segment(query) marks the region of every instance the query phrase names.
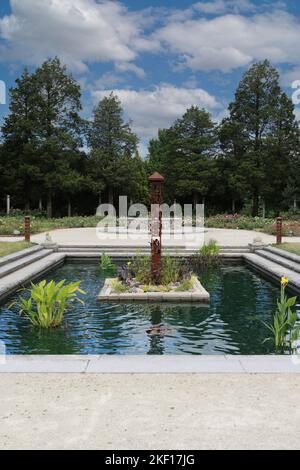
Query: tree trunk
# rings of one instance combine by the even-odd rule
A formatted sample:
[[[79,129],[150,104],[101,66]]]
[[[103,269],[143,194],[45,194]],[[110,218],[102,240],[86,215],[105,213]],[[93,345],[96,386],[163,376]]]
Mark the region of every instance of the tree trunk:
[[[253,195],[253,200],[252,215],[253,217],[257,217],[258,216],[259,206],[259,196],[258,191],[255,191]]]
[[[297,201],[295,198],[293,202],[293,207],[296,212],[297,209]]]
[[[71,199],[68,199],[68,217],[71,218],[72,216],[72,210]]]
[[[25,213],[29,213],[30,211],[30,202],[28,201],[26,201],[25,206]]]
[[[193,195],[193,202],[194,210],[196,210],[197,204],[198,206],[199,197],[198,193],[195,192]]]
[[[109,189],[109,204],[113,205],[114,203],[114,196],[113,189],[111,186]]]
[[[232,213],[235,214],[236,210],[235,200],[233,200],[232,203]]]
[[[41,213],[43,209],[43,205],[41,197],[39,200],[39,210]]]
[[[47,218],[52,218],[52,197],[53,196],[49,195],[47,201]]]
[[[102,194],[100,191],[99,196],[99,207],[102,203]]]
[[[265,202],[263,199],[262,208],[262,216],[265,220],[266,216],[266,207]]]

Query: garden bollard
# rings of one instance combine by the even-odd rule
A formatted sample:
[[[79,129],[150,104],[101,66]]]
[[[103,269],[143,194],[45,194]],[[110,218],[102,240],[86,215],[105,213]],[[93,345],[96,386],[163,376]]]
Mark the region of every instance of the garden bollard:
[[[278,217],[277,220],[277,225],[276,223],[277,231],[277,245],[281,245],[282,243],[282,225],[283,219],[282,217]]]
[[[30,242],[31,221],[30,216],[25,216],[25,231],[24,229],[25,235],[25,240],[26,242]]]

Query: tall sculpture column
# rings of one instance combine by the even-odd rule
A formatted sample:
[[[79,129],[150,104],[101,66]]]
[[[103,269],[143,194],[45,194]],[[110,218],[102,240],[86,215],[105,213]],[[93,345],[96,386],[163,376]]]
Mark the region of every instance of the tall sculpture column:
[[[152,282],[158,284],[160,279],[161,266],[162,246],[162,214],[163,194],[163,190],[164,178],[160,174],[156,172],[149,179],[151,191],[151,253],[152,257],[151,260],[151,264]]]

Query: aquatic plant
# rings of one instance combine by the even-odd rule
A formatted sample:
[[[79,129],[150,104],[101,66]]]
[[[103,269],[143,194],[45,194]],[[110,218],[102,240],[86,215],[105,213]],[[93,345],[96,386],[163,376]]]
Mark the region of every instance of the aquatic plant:
[[[203,245],[200,249],[199,252],[201,256],[209,256],[213,257],[214,256],[218,256],[220,252],[220,249],[216,241],[211,239],[208,243]]]
[[[181,285],[180,286],[176,288],[176,292],[187,292],[192,290],[194,286],[193,279],[193,278],[191,279],[187,279],[183,280]]]
[[[85,304],[78,296],[78,294],[86,294],[80,287],[81,282],[74,282],[67,284],[66,283],[65,279],[58,283],[51,281],[47,283],[45,280],[37,284],[32,283],[30,289],[22,289],[29,292],[29,298],[20,297],[20,300],[11,305],[17,304],[19,308],[20,314],[26,316],[33,325],[42,328],[54,328],[60,326],[62,322],[64,314],[71,304],[76,301]]]
[[[170,257],[165,257],[162,259],[161,274],[161,278],[160,280],[162,285],[169,285],[169,284],[178,282],[180,279],[180,268],[178,260],[175,259]]]
[[[152,277],[151,272],[151,258],[148,256],[141,256],[137,255],[132,261],[130,266],[130,270],[135,278],[137,282],[147,285],[147,284],[151,284]]]
[[[106,272],[110,272],[111,273],[116,272],[117,269],[115,265],[113,264],[111,259],[107,254],[103,253],[101,257],[100,264],[101,270]]]
[[[113,279],[110,284],[110,286],[113,292],[114,292],[117,294],[121,294],[126,293],[127,289],[127,288],[122,282],[117,279]]]
[[[281,277],[281,290],[280,297],[277,301],[277,310],[273,317],[273,320],[271,324],[262,323],[272,332],[272,337],[267,338],[264,342],[273,340],[274,342],[275,349],[278,353],[281,349],[282,353],[287,347],[290,351],[294,350],[300,334],[300,326],[297,325],[297,312],[292,308],[296,305],[297,297],[292,297],[288,298],[285,291],[289,281],[286,277]]]
[[[192,267],[197,268],[213,266],[220,264],[220,259],[219,255],[220,253],[220,249],[215,240],[209,240],[209,242],[201,247],[196,255],[194,255],[189,258],[189,263]]]

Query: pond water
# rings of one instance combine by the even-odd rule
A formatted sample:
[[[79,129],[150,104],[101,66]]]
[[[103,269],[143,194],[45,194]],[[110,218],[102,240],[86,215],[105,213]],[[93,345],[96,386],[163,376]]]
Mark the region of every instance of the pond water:
[[[199,272],[200,280],[211,295],[211,302],[210,306],[184,305],[175,306],[144,304],[114,304],[97,302],[96,297],[105,281],[100,272],[99,267],[94,264],[74,264],[70,263],[47,275],[47,279],[75,281],[82,280],[82,287],[87,293],[84,306],[77,304],[65,315],[62,327],[48,331],[42,331],[31,326],[27,319],[19,316],[17,308],[8,306],[19,294],[0,307],[0,340],[5,342],[8,354],[105,354],[136,355],[191,354],[195,355],[214,354],[238,354],[249,355],[274,353],[272,342],[264,343],[264,339],[268,336],[268,331],[261,321],[270,322],[272,313],[276,308],[276,300],[280,288],[243,266],[223,266]],[[148,330],[157,325],[162,325],[164,334],[150,334]]]

